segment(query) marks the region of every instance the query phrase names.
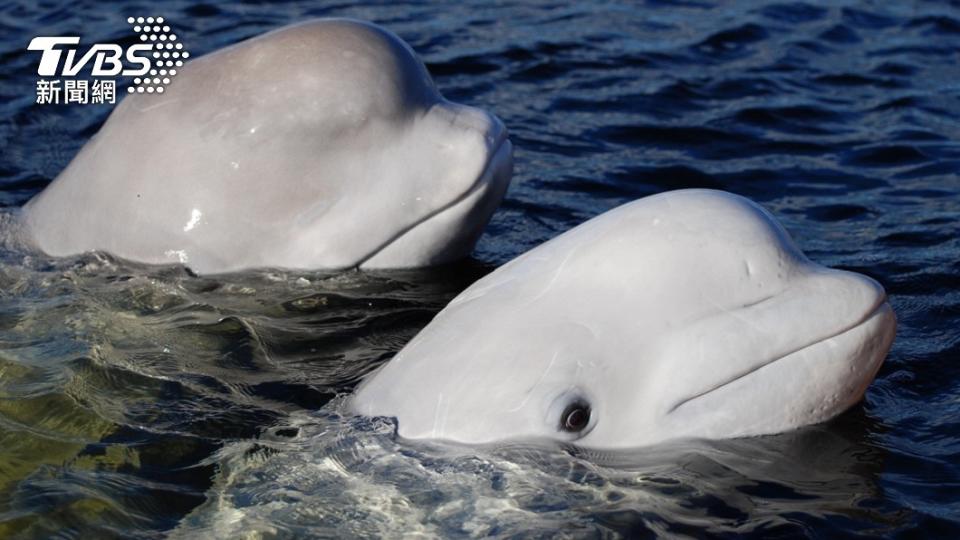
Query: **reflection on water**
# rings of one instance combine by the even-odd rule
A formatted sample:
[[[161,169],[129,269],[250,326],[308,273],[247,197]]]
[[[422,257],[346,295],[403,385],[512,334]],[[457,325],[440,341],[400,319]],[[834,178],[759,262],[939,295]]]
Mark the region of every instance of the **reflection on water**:
[[[649,1],[645,2],[507,3],[332,5],[308,1],[221,4],[175,0],[162,9],[192,52],[203,53],[290,22],[328,15],[359,17],[387,25],[421,53],[445,96],[494,111],[510,129],[517,154],[514,183],[470,262],[434,270],[377,274],[260,272],[198,278],[181,267],[140,267],[99,254],[54,261],[16,247],[9,215],[0,214],[0,537],[152,536],[168,530],[182,536],[377,535],[402,529],[442,535],[602,536],[613,531],[641,536],[730,534],[838,536],[924,533],[949,537],[959,534],[960,432],[960,162],[960,7],[954,2],[775,2]],[[893,351],[863,403],[837,421],[778,436],[725,442],[685,442],[623,455],[600,455],[549,446],[521,445],[473,449],[396,442],[389,421],[340,418],[336,398],[401,348],[449,299],[493,267],[604,210],[645,195],[685,187],[716,187],[757,199],[777,215],[811,259],[875,276],[886,288],[901,323]],[[45,186],[101,124],[109,108],[34,104],[37,59],[23,50],[35,35],[82,35],[85,42],[124,42],[127,12],[144,13],[144,5],[126,2],[89,8],[72,3],[16,0],[0,6],[0,206],[16,207]]]
[[[10,509],[2,515],[8,531],[25,529],[39,536],[65,526],[149,529],[167,528],[204,499],[216,467],[204,461],[225,442],[248,440],[296,411],[318,409],[403,345],[454,294],[489,269],[473,263],[423,271],[395,272],[385,275],[353,273],[293,275],[278,271],[223,278],[197,278],[182,268],[149,268],[121,263],[99,254],[55,262],[26,257],[18,264],[10,258],[0,270],[0,290],[5,291],[0,342],[0,435],[5,458],[0,468],[0,503]]]
[[[828,427],[818,426],[783,435],[757,439],[714,442],[686,441],[638,452],[594,454],[548,445],[506,445],[479,449],[431,444],[398,444],[393,438],[393,424],[383,420],[353,420],[347,423],[334,414],[302,416],[268,431],[257,440],[228,445],[215,459],[223,467],[208,502],[193,512],[176,532],[187,537],[208,532],[230,537],[254,531],[281,538],[314,535],[382,536],[400,530],[446,537],[467,534],[478,536],[551,535],[559,529],[572,536],[624,533],[634,536],[692,535],[753,532],[769,535],[798,533],[797,520],[826,533],[852,528],[878,530],[903,524],[897,514],[877,507],[880,490],[874,481],[882,466],[882,452],[863,440],[870,421],[856,412]]]

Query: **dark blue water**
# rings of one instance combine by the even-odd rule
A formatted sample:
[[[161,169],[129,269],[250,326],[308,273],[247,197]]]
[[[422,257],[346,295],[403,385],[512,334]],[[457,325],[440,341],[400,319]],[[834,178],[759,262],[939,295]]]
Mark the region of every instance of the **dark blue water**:
[[[0,6],[0,204],[15,209],[52,180],[109,114],[109,107],[35,105],[36,56],[24,50],[34,35],[82,35],[84,42],[133,42],[124,21],[128,15],[164,15],[194,56],[307,17],[348,16],[379,22],[404,38],[421,55],[447,98],[493,110],[509,127],[517,153],[514,183],[470,262],[428,271],[378,274],[259,272],[200,279],[179,268],[142,267],[99,254],[56,261],[8,248],[0,256],[0,537],[156,536],[172,531],[185,536],[388,536],[404,531],[440,536],[549,536],[558,529],[574,537],[752,535],[759,537],[956,537],[960,532],[960,137],[960,2],[577,2],[354,5],[318,2],[257,3],[37,2],[18,0]],[[758,200],[779,218],[812,260],[873,276],[885,286],[901,323],[893,350],[863,403],[833,422],[778,436],[653,449],[631,456],[584,455],[570,449],[509,447],[470,452],[395,443],[388,425],[340,418],[329,402],[398,350],[454,295],[498,264],[620,203],[662,191],[690,187],[720,188]]]

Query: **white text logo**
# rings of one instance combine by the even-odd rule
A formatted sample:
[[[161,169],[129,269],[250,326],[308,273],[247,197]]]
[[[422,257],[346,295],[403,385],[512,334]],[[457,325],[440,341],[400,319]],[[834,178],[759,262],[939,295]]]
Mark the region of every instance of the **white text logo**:
[[[88,67],[90,76],[99,78],[123,76],[134,77],[127,89],[128,93],[162,93],[189,54],[162,17],[129,17],[126,22],[131,25],[141,42],[124,48],[120,45],[109,43],[97,43],[83,50],[78,36],[43,36],[34,38],[28,46],[28,50],[42,52],[37,72],[40,77],[75,77]],[[38,104],[97,103],[116,103],[116,80],[39,79],[36,86]]]

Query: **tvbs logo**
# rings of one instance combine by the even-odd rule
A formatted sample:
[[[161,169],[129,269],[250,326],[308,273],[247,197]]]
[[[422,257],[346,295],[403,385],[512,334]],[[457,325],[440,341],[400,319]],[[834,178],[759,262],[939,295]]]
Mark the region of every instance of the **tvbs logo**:
[[[29,43],[28,50],[43,51],[37,73],[41,76],[57,76],[61,71],[62,46],[71,47],[66,50],[66,59],[62,66],[62,76],[76,76],[92,59],[94,62],[90,74],[95,77],[104,77],[121,75],[128,76],[143,75],[147,73],[152,65],[149,55],[154,46],[147,44],[137,44],[128,48],[125,55],[122,47],[115,44],[95,44],[77,60],[77,51],[74,47],[80,43],[80,37],[36,37]],[[128,62],[140,67],[125,69],[122,59],[124,55]]]
[[[76,36],[49,36],[35,37],[28,46],[28,50],[41,52],[37,73],[41,77],[75,77],[89,67],[89,75],[96,78],[111,77],[134,77],[127,91],[131,93],[162,93],[189,55],[162,17],[131,17],[126,20],[138,35],[140,42],[125,48],[115,43],[97,43],[83,51],[80,46],[80,38]],[[56,80],[40,79],[37,83],[37,103],[114,103],[116,98],[116,81],[99,79],[93,81],[77,79]]]

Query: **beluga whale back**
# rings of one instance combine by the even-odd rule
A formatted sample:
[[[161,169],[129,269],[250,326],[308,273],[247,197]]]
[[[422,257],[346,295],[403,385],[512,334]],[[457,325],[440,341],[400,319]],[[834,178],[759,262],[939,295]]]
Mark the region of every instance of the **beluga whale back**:
[[[860,400],[891,346],[897,322],[880,285],[863,275],[823,267],[808,260],[769,213],[743,197],[710,190],[684,190],[647,197],[605,213],[517,257],[462,292],[395,357],[365,380],[347,402],[348,409],[361,415],[396,417],[399,436],[412,439],[429,438],[468,443],[487,443],[509,439],[547,438],[599,449],[639,447],[678,438],[724,438],[775,433],[830,419]]]
[[[224,272],[254,267],[321,268],[361,267],[370,268],[421,266],[446,262],[468,255],[505,191],[512,172],[512,148],[502,122],[484,111],[444,100],[422,63],[401,39],[376,25],[350,20],[326,18],[280,29],[187,62],[162,94],[131,94],[122,100],[99,131],[55,180],[23,208],[28,235],[39,249],[58,257],[96,249],[147,263],[184,263],[199,272]]]

